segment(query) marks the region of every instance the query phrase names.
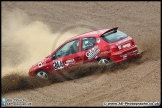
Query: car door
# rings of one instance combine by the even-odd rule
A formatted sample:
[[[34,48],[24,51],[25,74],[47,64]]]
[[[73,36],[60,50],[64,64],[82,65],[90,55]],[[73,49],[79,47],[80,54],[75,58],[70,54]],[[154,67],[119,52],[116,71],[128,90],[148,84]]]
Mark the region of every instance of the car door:
[[[98,47],[98,45],[96,43],[96,38],[94,37],[85,37],[87,38],[83,38],[81,39],[82,43],[81,45],[82,55],[83,63],[93,62],[96,61],[97,55],[99,54],[100,50]]]
[[[63,71],[68,69],[70,67],[75,66],[81,63],[82,63],[82,61],[81,54],[82,54],[80,50],[80,39],[77,39],[69,41],[63,45],[55,52],[53,56],[54,56],[54,57],[51,64],[53,69],[53,72],[59,71]]]

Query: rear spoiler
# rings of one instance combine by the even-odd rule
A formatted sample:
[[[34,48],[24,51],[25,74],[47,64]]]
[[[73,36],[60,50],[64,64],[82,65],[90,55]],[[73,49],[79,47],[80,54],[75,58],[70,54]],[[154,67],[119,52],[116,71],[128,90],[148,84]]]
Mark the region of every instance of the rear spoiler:
[[[108,32],[113,33],[117,32],[118,27],[113,27],[115,28],[112,28],[108,30],[101,35],[101,37],[106,33],[110,33]]]

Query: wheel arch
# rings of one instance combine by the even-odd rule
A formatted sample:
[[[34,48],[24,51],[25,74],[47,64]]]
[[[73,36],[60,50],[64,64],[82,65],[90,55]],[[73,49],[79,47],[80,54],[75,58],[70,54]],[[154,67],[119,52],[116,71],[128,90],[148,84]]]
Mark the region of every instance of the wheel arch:
[[[49,74],[46,70],[42,69],[38,69],[35,73],[34,75],[36,76],[37,73],[41,71],[43,71],[47,73],[49,76]]]
[[[98,61],[101,59],[105,58],[111,61],[112,61],[109,57],[105,56],[100,56],[102,57],[97,58],[97,62]]]

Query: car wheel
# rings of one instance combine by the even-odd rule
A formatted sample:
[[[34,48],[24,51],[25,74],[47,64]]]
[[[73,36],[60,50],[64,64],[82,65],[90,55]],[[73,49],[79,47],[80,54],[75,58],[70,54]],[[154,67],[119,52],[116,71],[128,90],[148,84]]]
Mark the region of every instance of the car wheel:
[[[112,63],[111,60],[110,60],[107,58],[101,58],[98,60],[98,64],[102,64],[109,65]]]
[[[38,71],[36,74],[36,77],[43,78],[43,79],[47,79],[48,81],[49,77],[49,74],[48,76],[47,72],[40,70],[42,71]]]

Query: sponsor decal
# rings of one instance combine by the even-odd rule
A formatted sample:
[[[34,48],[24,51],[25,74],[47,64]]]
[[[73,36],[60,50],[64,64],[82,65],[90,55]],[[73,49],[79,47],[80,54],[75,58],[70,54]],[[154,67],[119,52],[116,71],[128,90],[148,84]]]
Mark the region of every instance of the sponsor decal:
[[[61,69],[65,67],[64,66],[62,62],[62,60],[57,60],[59,61],[53,61],[53,65],[55,70]]]
[[[86,56],[87,56],[89,60],[91,60],[97,56],[99,54],[100,50],[99,48],[98,50],[98,46],[94,46],[94,47],[87,52],[86,51]]]
[[[124,58],[125,58],[129,55],[133,55],[137,53],[139,51],[135,50],[133,51],[132,51],[122,55],[119,55]]]
[[[75,60],[73,59],[69,60],[68,59],[65,63],[66,67],[67,66],[70,64],[74,64],[75,62]]]
[[[94,58],[97,59],[99,57],[97,56]]]
[[[110,52],[108,51],[102,51],[104,52],[100,52],[100,54],[108,54]]]
[[[42,62],[39,62],[38,65],[39,68],[41,68],[43,64]]]
[[[123,44],[123,48],[130,47],[131,45],[132,44],[128,43],[124,45]]]

